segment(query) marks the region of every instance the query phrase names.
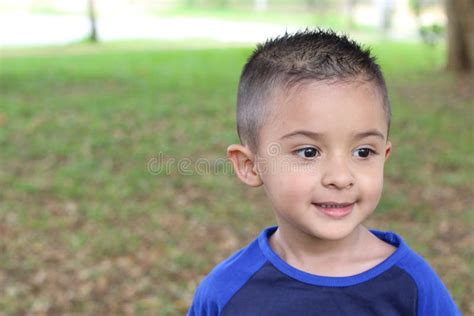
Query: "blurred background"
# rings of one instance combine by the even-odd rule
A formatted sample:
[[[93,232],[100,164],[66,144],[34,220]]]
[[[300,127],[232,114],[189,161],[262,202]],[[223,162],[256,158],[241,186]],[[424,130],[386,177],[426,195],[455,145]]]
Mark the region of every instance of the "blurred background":
[[[387,163],[384,194],[377,210],[366,224],[370,227],[397,232],[432,265],[447,286],[464,315],[473,315],[474,236],[473,129],[474,3],[470,0],[292,0],[175,0],[0,0],[0,315],[185,315],[196,286],[214,265],[255,238],[263,228],[274,224],[271,207],[261,188],[249,188],[238,182],[224,154],[227,146],[238,141],[235,125],[235,97],[240,72],[255,43],[281,34],[307,28],[329,28],[348,34],[373,50],[384,71],[393,108],[392,138],[393,154]]]
[[[1,45],[63,44],[85,40],[91,37],[103,41],[122,39],[211,39],[226,43],[262,41],[268,37],[280,34],[285,30],[291,31],[302,27],[323,26],[371,36],[415,41],[421,38],[429,42],[435,42],[444,34],[447,19],[443,4],[438,0],[303,0],[296,1],[272,0],[246,0],[242,1],[222,0],[207,1],[203,0],[76,0],[3,0],[1,6],[2,28]],[[91,20],[94,25],[94,35],[90,31]]]

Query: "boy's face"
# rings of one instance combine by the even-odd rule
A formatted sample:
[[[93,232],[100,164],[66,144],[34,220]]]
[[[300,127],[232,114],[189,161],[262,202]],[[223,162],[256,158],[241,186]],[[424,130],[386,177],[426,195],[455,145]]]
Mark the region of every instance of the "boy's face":
[[[384,110],[382,97],[373,84],[366,82],[336,83],[314,82],[294,89],[290,95],[278,98],[272,109],[272,116],[261,129],[258,152],[255,158],[257,173],[273,206],[280,229],[299,234],[307,234],[320,239],[336,240],[346,237],[372,213],[378,204],[382,192],[384,163],[390,154],[391,144],[387,140],[387,122]]]

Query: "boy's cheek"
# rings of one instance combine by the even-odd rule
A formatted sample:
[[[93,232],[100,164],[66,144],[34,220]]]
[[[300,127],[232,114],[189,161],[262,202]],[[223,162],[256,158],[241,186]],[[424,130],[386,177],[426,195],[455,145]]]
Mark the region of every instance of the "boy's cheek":
[[[283,203],[289,203],[293,204],[296,202],[301,202],[306,200],[311,199],[314,194],[316,180],[314,178],[310,177],[299,176],[294,174],[286,174],[273,183],[273,188],[275,199],[277,199]]]
[[[276,162],[274,157],[262,156],[257,156],[255,162],[256,165],[261,178],[263,179],[267,179],[275,176],[277,170],[276,165],[277,167],[277,162]]]
[[[376,171],[378,172],[367,173],[362,176],[359,177],[358,181],[359,187],[360,187],[364,188],[367,193],[371,195],[376,195],[376,196],[381,194],[383,186],[383,172],[381,171]]]
[[[266,173],[264,177],[269,187],[273,191],[282,193],[287,194],[292,194],[293,191],[297,192],[306,186],[307,186],[310,181],[307,181],[309,177],[293,172],[283,171],[279,169],[271,169]]]

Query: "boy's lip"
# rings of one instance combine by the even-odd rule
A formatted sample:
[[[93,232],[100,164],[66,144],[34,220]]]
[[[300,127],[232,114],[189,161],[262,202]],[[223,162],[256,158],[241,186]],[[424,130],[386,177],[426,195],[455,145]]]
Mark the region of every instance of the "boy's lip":
[[[348,215],[352,212],[355,202],[340,202],[329,201],[325,202],[311,203],[316,207],[318,211],[329,217],[333,218],[338,219],[342,218]]]

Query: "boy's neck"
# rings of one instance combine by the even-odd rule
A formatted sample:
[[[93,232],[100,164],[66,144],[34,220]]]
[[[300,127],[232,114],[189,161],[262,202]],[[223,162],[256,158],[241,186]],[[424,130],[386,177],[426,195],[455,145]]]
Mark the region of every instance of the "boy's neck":
[[[327,240],[321,239],[302,233],[295,233],[290,230],[288,231],[281,227],[272,235],[269,241],[272,248],[284,261],[298,269],[310,273],[323,276],[349,276],[363,272],[371,268],[384,260],[397,249],[396,248],[382,241],[375,236],[362,225],[359,225],[351,234],[340,240]]]

